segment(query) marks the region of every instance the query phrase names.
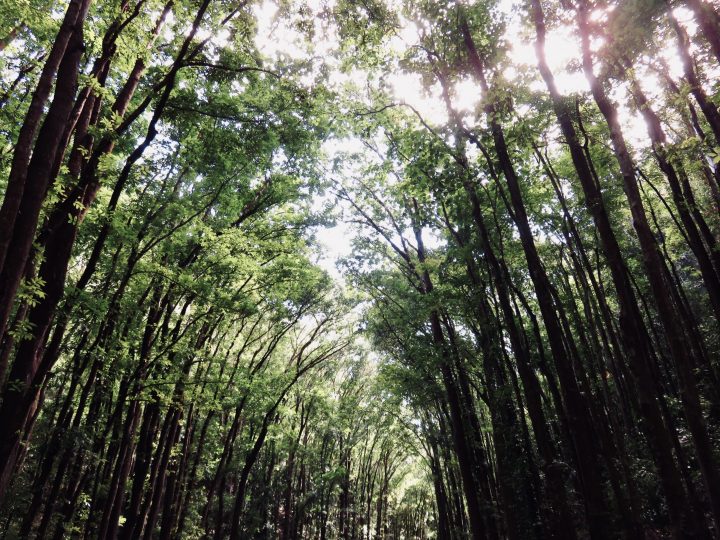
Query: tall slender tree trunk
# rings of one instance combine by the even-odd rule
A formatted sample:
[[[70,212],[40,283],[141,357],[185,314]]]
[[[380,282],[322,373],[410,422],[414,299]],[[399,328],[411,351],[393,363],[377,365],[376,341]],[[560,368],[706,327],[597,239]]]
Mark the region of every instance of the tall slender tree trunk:
[[[4,285],[0,291],[0,330],[4,330],[20,280],[24,272],[33,241],[40,209],[50,180],[50,169],[58,151],[58,146],[75,97],[80,60],[83,50],[83,21],[89,5],[89,0],[85,0],[78,7],[78,12],[72,23],[72,33],[67,39],[67,47],[58,68],[58,75],[53,102],[39,131],[36,147],[27,169],[25,185],[7,250],[8,255],[0,275],[0,282]],[[18,457],[20,440],[25,429],[32,403],[36,401],[39,381],[36,377],[38,366],[36,356],[29,364],[14,362],[3,391],[3,401],[0,407],[0,425],[2,429],[0,440],[0,502],[4,499]]]
[[[497,119],[497,112],[492,104],[488,103],[486,110],[499,162],[508,187],[515,220],[546,329],[563,396],[565,411],[569,423],[577,460],[590,532],[593,539],[609,538],[610,531],[608,527],[609,507],[603,484],[601,469],[597,453],[598,448],[593,441],[593,428],[589,410],[575,378],[572,361],[568,354],[562,329],[550,291],[551,287],[535,245],[517,177],[510,158],[502,129]],[[485,95],[489,95],[489,90],[485,77],[483,64],[477,51],[467,22],[463,20],[460,25],[466,49],[473,72]]]
[[[605,256],[609,266],[620,305],[620,326],[623,343],[630,354],[629,367],[634,376],[640,410],[643,421],[641,425],[648,439],[664,490],[675,534],[678,538],[690,533],[700,538],[704,537],[701,525],[693,523],[692,512],[689,507],[678,468],[673,457],[671,440],[654,394],[652,369],[653,361],[649,337],[642,318],[622,255],[610,222],[600,190],[574,128],[567,102],[558,92],[553,75],[548,66],[545,56],[545,27],[544,16],[539,0],[533,0],[532,7],[537,36],[536,48],[539,68],[548,89],[559,124],[569,148],[572,160],[585,195],[585,201],[599,234]]]
[[[588,22],[588,5],[582,0],[578,10],[578,19],[583,51],[583,68],[590,85],[593,96],[608,125],[614,152],[621,170],[624,188],[633,219],[633,225],[640,244],[644,266],[678,377],[681,400],[710,499],[716,524],[720,524],[720,480],[705,422],[696,380],[693,369],[696,364],[683,330],[683,321],[673,304],[673,294],[663,275],[663,267],[656,240],[648,223],[635,175],[635,168],[625,142],[614,105],[607,96],[600,81],[594,74],[592,57],[590,49],[590,33]]]

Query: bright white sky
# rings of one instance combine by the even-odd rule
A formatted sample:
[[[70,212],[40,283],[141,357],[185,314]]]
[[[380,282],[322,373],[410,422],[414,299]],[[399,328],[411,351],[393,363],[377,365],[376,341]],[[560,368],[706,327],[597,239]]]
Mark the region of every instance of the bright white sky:
[[[279,7],[271,0],[265,0],[254,7],[258,23],[256,43],[262,54],[271,59],[301,60],[313,57],[313,69],[302,82],[311,87],[323,64],[330,68],[330,80],[324,82],[338,88],[353,86],[362,90],[368,83],[367,73],[357,68],[348,73],[340,71],[337,59],[331,54],[337,49],[338,39],[335,27],[319,17],[315,20],[315,38],[309,46],[301,34],[289,26],[285,17],[276,17]],[[562,93],[588,92],[588,84],[581,70],[569,70],[570,62],[579,58],[579,41],[571,27],[550,28],[546,38],[547,59]],[[500,8],[508,18],[506,41],[511,44],[510,55],[512,66],[503,73],[510,82],[524,74],[532,74],[531,88],[543,91],[545,87],[536,70],[536,57],[532,38],[524,36],[520,19],[523,10],[512,0],[502,0]],[[398,102],[405,102],[417,109],[430,124],[438,125],[448,121],[438,87],[424,89],[418,76],[398,71],[386,77]],[[337,279],[343,279],[335,265],[337,260],[351,253],[352,239],[355,232],[347,222],[339,221],[335,227],[318,229],[317,238],[321,248],[318,262]],[[474,81],[466,80],[455,85],[453,99],[455,107],[472,123],[481,93]],[[645,124],[640,115],[626,108],[621,108],[626,137],[637,148],[647,141]],[[391,38],[388,45],[390,50],[400,55],[419,41],[417,28],[413,22],[406,20],[398,35]],[[329,140],[323,148],[330,159],[339,152],[364,152],[364,147],[358,139]],[[639,77],[650,97],[657,93],[660,85],[654,73],[639,71]],[[662,52],[675,79],[681,75],[681,66],[673,46]],[[684,8],[677,8],[674,13],[692,36],[697,30],[690,12]],[[335,0],[309,0],[303,4],[315,14],[334,5]],[[620,99],[625,90],[621,85],[616,91],[617,103],[627,103],[627,99]],[[428,238],[429,248],[439,244],[440,239]],[[227,36],[216,36],[215,43],[227,40]],[[321,208],[327,199],[317,201],[317,208]],[[597,19],[605,14],[595,13]]]

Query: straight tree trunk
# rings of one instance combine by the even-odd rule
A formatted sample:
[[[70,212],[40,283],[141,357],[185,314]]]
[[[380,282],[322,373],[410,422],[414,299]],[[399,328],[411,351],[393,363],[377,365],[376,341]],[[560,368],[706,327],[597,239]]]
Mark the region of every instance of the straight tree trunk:
[[[654,394],[652,368],[653,363],[650,342],[629,278],[629,273],[623,261],[623,257],[614,233],[597,183],[574,128],[567,103],[558,92],[553,75],[548,66],[545,57],[545,27],[544,16],[539,0],[533,0],[532,7],[537,35],[536,47],[539,69],[548,89],[559,124],[569,148],[572,160],[586,198],[585,203],[592,217],[599,234],[605,256],[609,266],[620,305],[620,326],[623,343],[630,354],[629,367],[634,376],[642,420],[642,428],[648,439],[663,487],[676,537],[696,530],[689,536],[703,537],[702,528],[692,522],[692,512],[689,507],[679,472],[672,453],[672,443]]]
[[[496,117],[497,112],[492,104],[487,104],[486,109],[500,166],[509,188],[515,223],[518,229],[529,270],[548,335],[549,342],[563,395],[563,399],[577,457],[590,534],[593,539],[609,538],[610,532],[608,526],[609,508],[604,488],[596,446],[593,442],[593,428],[589,409],[582,396],[573,372],[572,361],[565,346],[562,329],[550,291],[551,287],[534,243],[525,207],[520,190],[518,180],[510,158],[502,129]],[[463,20],[460,24],[465,46],[473,72],[486,96],[490,93],[485,79],[483,63],[478,54],[467,22]]]
[[[720,478],[703,416],[703,412],[693,369],[696,363],[692,356],[682,328],[682,320],[672,302],[673,294],[663,276],[663,267],[656,240],[649,226],[635,176],[635,168],[628,150],[618,121],[616,108],[608,98],[600,82],[594,74],[592,58],[590,50],[587,6],[583,0],[578,8],[578,20],[583,50],[583,66],[596,102],[608,125],[615,155],[621,170],[624,188],[633,219],[633,223],[641,248],[644,266],[677,373],[680,386],[680,395],[685,415],[692,437],[711,504],[715,523],[720,525]]]

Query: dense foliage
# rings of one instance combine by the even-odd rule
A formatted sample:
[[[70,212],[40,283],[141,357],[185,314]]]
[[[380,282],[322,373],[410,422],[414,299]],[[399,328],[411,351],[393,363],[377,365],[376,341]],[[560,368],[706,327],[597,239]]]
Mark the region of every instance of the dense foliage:
[[[532,539],[717,538],[720,531],[720,7],[713,1],[596,0],[499,2],[223,0],[34,0],[5,3],[0,11],[0,478],[0,534],[4,538]]]

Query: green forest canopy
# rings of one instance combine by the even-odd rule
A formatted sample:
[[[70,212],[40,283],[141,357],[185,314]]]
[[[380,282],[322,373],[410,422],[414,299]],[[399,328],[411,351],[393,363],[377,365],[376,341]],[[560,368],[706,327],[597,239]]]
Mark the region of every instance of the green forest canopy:
[[[715,0],[503,0],[497,1],[313,0],[5,0],[0,11],[0,534],[1,538],[370,540],[375,539],[712,539],[720,535],[720,7]]]

